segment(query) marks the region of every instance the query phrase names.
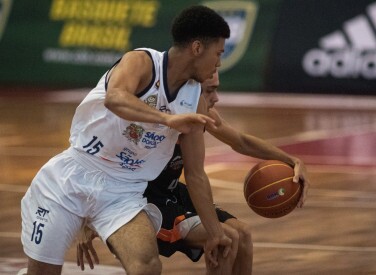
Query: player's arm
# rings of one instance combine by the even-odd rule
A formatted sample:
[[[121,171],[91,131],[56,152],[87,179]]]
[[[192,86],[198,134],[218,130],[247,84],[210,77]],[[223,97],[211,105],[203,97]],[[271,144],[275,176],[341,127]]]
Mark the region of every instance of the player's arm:
[[[205,149],[203,135],[203,127],[197,127],[188,134],[182,135],[180,141],[184,164],[185,178],[188,190],[192,201],[201,219],[201,221],[208,234],[208,239],[204,248],[206,254],[214,265],[218,265],[217,258],[218,251],[220,247],[224,247],[225,258],[231,247],[231,240],[226,236],[222,227],[218,219],[215,211],[211,189],[209,180],[204,170],[204,165]],[[199,102],[199,108],[203,106]]]
[[[147,87],[152,80],[153,63],[149,55],[142,51],[133,51],[125,54],[117,66],[110,71],[108,86],[104,103],[107,108],[115,114],[124,119],[131,121],[135,121],[151,123],[156,123],[165,125],[175,129],[181,132],[189,132],[191,126],[197,123],[202,124],[214,122],[206,116],[196,114],[174,115],[167,114],[149,106],[139,99],[136,95]]]
[[[215,129],[207,126],[207,131],[218,139],[232,147],[232,149],[239,153],[253,157],[261,159],[274,159],[279,160],[294,166],[296,160],[298,159],[294,157],[281,150],[275,146],[261,139],[251,135],[248,135],[242,132],[238,131],[222,118],[221,118],[219,114],[213,107],[209,111],[209,116],[215,119],[217,128]]]
[[[216,122],[216,128],[211,127],[208,124],[207,131],[218,139],[232,147],[236,151],[242,154],[261,159],[270,160],[279,160],[289,164],[294,168],[294,182],[302,182],[304,186],[303,195],[298,206],[301,207],[305,200],[309,185],[309,181],[305,166],[303,162],[300,159],[290,155],[273,145],[259,138],[236,130],[230,124],[220,117],[219,113],[213,107],[209,111],[209,116],[213,118]]]

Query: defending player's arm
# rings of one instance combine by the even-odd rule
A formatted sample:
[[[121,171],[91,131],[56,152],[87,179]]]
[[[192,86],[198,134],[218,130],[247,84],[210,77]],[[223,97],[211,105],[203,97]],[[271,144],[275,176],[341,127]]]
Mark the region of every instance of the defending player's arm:
[[[233,128],[231,125],[221,118],[215,108],[211,108],[209,111],[209,116],[213,118],[216,122],[216,129],[208,125],[207,129],[209,133],[230,146],[236,151],[242,154],[261,159],[270,160],[279,160],[289,164],[294,168],[294,182],[302,182],[304,187],[303,194],[297,207],[302,207],[306,198],[307,190],[308,192],[309,181],[305,166],[301,160],[286,153],[275,146],[257,137],[240,132]]]
[[[190,196],[195,207],[208,234],[208,239],[204,249],[207,257],[215,266],[218,264],[217,260],[218,250],[220,247],[224,247],[224,257],[226,257],[231,248],[231,241],[224,233],[224,231],[218,220],[214,207],[212,194],[210,184],[207,176],[204,170],[204,165],[205,149],[203,135],[203,127],[196,127],[195,130],[187,134],[181,136],[180,144],[182,152],[185,172],[185,178]],[[201,99],[198,107],[202,109]]]
[[[140,100],[136,95],[150,84],[153,75],[152,71],[153,65],[149,56],[144,51],[133,51],[125,54],[117,66],[113,68],[109,75],[110,79],[108,85],[105,101],[105,107],[120,117],[126,120],[161,124],[171,127],[183,133],[189,132],[192,125],[199,123],[199,124],[214,123],[211,119],[206,116],[197,114],[193,114],[171,115],[151,107]]]

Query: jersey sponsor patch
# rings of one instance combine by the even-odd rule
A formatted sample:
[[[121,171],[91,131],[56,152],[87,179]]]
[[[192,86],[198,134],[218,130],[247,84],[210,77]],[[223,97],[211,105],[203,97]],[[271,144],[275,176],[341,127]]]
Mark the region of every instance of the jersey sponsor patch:
[[[153,108],[156,108],[158,99],[157,96],[158,95],[151,95],[147,97],[144,101],[146,104]]]
[[[124,148],[124,150],[118,154],[116,155],[121,161],[120,165],[121,167],[129,170],[134,171],[137,169],[142,167],[141,165],[146,162],[145,161],[145,160],[135,158],[135,156],[130,153],[130,152],[134,153],[132,151],[126,148]]]
[[[145,144],[145,148],[149,149],[156,148],[159,143],[163,142],[163,140],[167,137],[163,135],[159,135],[155,133],[157,132],[146,132],[146,133],[142,139],[142,143]]]
[[[137,145],[141,138],[145,130],[140,126],[133,123],[129,125],[123,133],[124,136],[130,141],[136,144]]]
[[[183,164],[183,160],[181,156],[178,156],[174,157],[174,158],[170,160],[169,164],[169,168],[174,169],[172,170],[177,170],[182,168]]]

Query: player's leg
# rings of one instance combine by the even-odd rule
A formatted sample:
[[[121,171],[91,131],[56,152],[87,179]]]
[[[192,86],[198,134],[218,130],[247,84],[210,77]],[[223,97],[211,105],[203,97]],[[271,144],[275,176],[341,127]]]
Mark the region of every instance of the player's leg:
[[[161,274],[162,266],[158,253],[158,249],[156,241],[156,234],[155,229],[147,214],[143,211],[141,211],[129,222],[121,227],[108,238],[107,242],[112,250],[121,262],[128,275],[141,274],[139,275],[157,274]]]
[[[218,261],[219,265],[215,269],[207,265],[207,274],[232,274],[233,267],[237,254],[238,247],[239,243],[239,236],[236,230],[232,229],[231,227],[227,225],[222,223],[224,230],[226,235],[231,238],[232,241],[231,250],[228,256],[224,258],[222,253],[219,253],[218,257]],[[205,244],[207,237],[207,233],[205,229],[201,223],[199,225],[190,230],[190,231],[184,239],[187,245],[192,247],[196,247],[203,248]]]
[[[62,265],[54,265],[41,262],[35,260],[29,257],[28,258],[28,263],[27,274],[42,274],[57,275],[61,274],[62,269]]]
[[[252,274],[253,252],[253,246],[250,225],[242,222],[234,218],[232,218],[225,221],[225,224],[229,225],[238,232],[239,236],[239,243],[237,256],[235,260],[234,269],[232,274],[238,274],[247,275]]]
[[[70,247],[80,229],[83,220],[80,215],[67,210],[73,207],[76,211],[82,200],[79,192],[80,188],[76,184],[79,180],[82,169],[78,168],[75,162],[68,156],[64,152],[55,157],[45,164],[37,174],[21,202],[22,228],[21,239],[25,254],[29,257],[28,268],[28,274],[60,274],[64,261],[65,253]],[[75,188],[71,187],[75,184]]]
[[[53,275],[62,273],[61,272],[65,254],[74,240],[82,222],[82,218],[79,217],[66,210],[57,203],[47,200],[36,194],[29,189],[22,200],[21,204],[22,224],[22,230],[21,239],[25,253],[28,257],[28,274],[49,274]]]

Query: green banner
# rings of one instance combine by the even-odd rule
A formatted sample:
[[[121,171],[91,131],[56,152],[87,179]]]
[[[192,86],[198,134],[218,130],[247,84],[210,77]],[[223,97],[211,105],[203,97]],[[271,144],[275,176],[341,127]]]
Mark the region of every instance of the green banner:
[[[124,52],[139,47],[148,47],[163,51],[168,49],[171,44],[170,27],[174,16],[185,7],[195,4],[204,4],[218,11],[229,23],[232,34],[226,45],[226,50],[222,61],[221,76],[222,90],[248,91],[262,89],[266,62],[278,7],[279,0],[241,1],[192,1],[146,0],[41,0],[36,1],[24,0],[0,0],[0,65],[1,69],[0,80],[2,84],[62,87],[90,87],[96,84],[99,78]]]

